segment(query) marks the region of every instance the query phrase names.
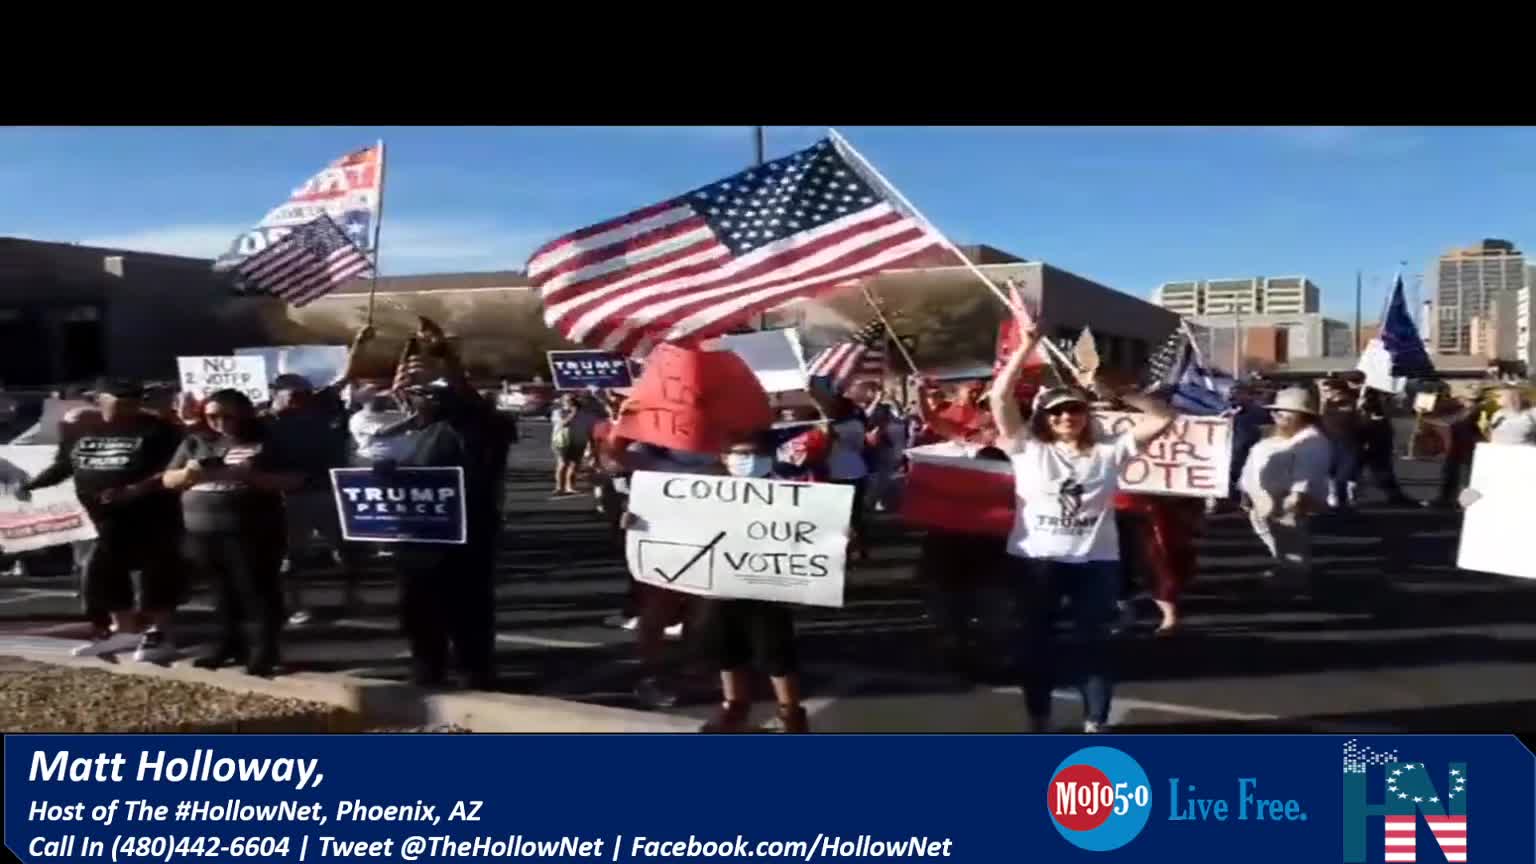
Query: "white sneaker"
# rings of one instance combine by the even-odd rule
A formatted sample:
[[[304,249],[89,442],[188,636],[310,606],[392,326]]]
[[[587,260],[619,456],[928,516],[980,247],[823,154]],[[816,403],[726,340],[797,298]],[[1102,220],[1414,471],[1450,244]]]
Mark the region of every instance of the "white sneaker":
[[[122,632],[115,632],[108,636],[78,647],[71,651],[72,656],[81,657],[93,657],[114,654],[136,647],[140,640],[139,634]]]
[[[288,620],[288,626],[295,628],[303,628],[308,626],[314,622],[314,616],[310,611],[302,609],[293,613]]]
[[[1100,734],[1103,730],[1102,724],[1091,720],[1085,720],[1083,726],[1083,734]]]
[[[669,639],[681,639],[683,634],[684,626],[683,621],[668,627],[664,629],[664,636]]]
[[[156,663],[168,661],[176,657],[178,653],[174,645],[164,632],[159,630],[147,630],[140,638],[133,657],[134,661]]]

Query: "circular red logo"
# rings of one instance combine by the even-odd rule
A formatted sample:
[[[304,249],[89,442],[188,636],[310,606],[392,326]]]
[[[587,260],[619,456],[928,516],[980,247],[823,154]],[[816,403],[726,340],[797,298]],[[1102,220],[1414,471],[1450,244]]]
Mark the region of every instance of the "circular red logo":
[[[1090,831],[1104,824],[1114,810],[1114,787],[1105,774],[1092,765],[1076,764],[1061,769],[1052,780],[1048,789],[1048,805],[1051,815],[1061,827],[1073,831]]]

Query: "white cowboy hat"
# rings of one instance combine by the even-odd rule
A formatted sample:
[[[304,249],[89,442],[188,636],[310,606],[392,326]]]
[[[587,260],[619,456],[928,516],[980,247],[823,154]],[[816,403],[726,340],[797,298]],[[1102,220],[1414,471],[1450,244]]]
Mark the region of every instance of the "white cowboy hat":
[[[1292,387],[1279,391],[1272,404],[1265,406],[1269,410],[1287,411],[1311,415],[1317,415],[1317,410],[1312,392],[1306,388]]]

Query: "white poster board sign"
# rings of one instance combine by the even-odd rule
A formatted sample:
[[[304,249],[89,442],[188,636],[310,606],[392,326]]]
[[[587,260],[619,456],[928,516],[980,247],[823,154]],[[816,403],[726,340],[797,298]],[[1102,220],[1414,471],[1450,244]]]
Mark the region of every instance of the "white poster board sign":
[[[726,335],[719,338],[717,350],[728,350],[738,354],[755,373],[765,392],[776,393],[805,390],[807,386],[803,349],[797,330],[790,329]]]
[[[267,360],[259,355],[240,356],[216,356],[178,357],[178,367],[181,391],[203,400],[210,393],[223,389],[235,389],[244,392],[252,402],[259,404],[270,400]]]
[[[1481,496],[1465,510],[1456,565],[1462,569],[1536,580],[1536,559],[1522,541],[1531,531],[1531,514],[1536,505],[1536,447],[1482,443],[1475,450],[1469,488]]]
[[[97,534],[93,523],[78,501],[73,479],[33,492],[29,501],[21,502],[15,496],[15,491],[22,484],[42,471],[52,462],[57,447],[50,445],[7,445],[0,448],[0,550],[10,555],[68,543],[95,539]]]
[[[262,356],[265,361],[267,374],[272,377],[283,374],[297,374],[303,376],[316,389],[327,387],[339,379],[346,366],[348,351],[347,346],[325,345],[302,345],[298,346],[271,346],[236,349],[236,356]]]
[[[637,581],[676,591],[711,597],[750,599],[834,607],[843,606],[847,545],[853,497],[852,486],[640,471],[632,475],[629,508],[638,523],[627,532],[626,553],[630,572]]]
[[[1231,449],[1232,425],[1229,418],[1204,416],[1179,415],[1171,427],[1161,436],[1148,444],[1140,455],[1128,462],[1121,474],[1121,488],[1124,492],[1207,498],[1225,498],[1230,491]],[[1118,434],[1131,429],[1142,415],[1122,412],[1095,412],[1095,416],[1105,433]]]

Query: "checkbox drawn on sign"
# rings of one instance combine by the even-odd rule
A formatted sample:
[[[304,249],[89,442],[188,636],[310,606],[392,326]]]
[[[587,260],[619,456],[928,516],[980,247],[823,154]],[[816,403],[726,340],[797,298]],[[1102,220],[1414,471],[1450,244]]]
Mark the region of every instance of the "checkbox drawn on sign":
[[[670,541],[644,540],[639,541],[639,565],[642,572],[653,575],[670,584],[681,584],[703,589],[712,588],[715,547],[726,537],[726,532],[721,531],[706,544],[695,544]]]

